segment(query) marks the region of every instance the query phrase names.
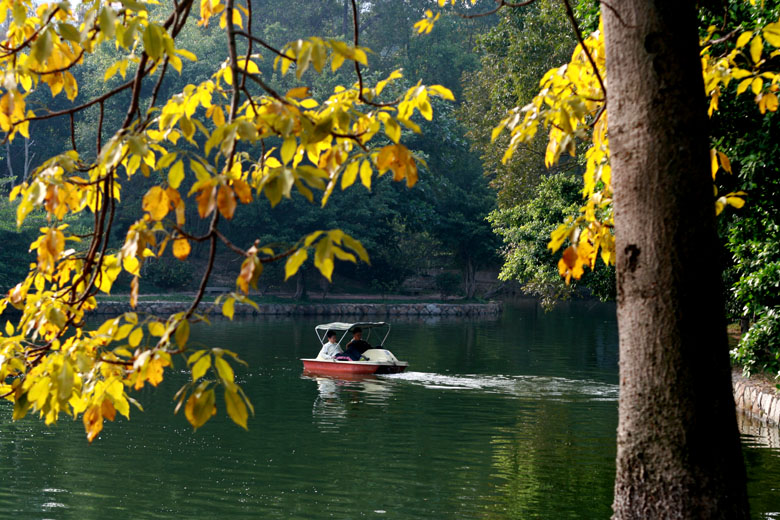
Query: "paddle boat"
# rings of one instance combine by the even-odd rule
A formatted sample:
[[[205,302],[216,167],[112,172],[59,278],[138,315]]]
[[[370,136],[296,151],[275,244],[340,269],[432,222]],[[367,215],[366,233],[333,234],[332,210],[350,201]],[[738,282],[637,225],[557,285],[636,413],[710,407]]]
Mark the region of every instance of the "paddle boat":
[[[321,345],[327,342],[326,335],[328,331],[335,331],[342,334],[338,342],[339,346],[346,346],[345,337],[357,327],[361,328],[366,335],[364,340],[370,342],[371,332],[376,331],[380,335],[384,332],[381,342],[376,346],[365,351],[358,361],[324,358],[319,355],[315,358],[302,358],[305,373],[332,375],[347,375],[386,374],[403,372],[408,367],[408,362],[400,361],[388,350],[384,346],[390,331],[390,324],[385,322],[358,322],[352,323],[335,322],[316,325],[315,332]]]

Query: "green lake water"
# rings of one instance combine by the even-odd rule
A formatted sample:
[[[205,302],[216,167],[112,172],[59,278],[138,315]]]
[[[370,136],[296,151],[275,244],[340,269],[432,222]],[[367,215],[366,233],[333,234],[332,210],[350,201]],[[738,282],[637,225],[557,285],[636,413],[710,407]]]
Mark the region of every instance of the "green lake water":
[[[617,333],[614,306],[589,303],[568,303],[545,315],[534,302],[518,302],[496,319],[441,318],[437,319],[395,318],[387,345],[398,357],[411,363],[407,373],[353,381],[303,376],[299,357],[314,357],[320,347],[312,329],[319,320],[304,318],[222,321],[194,330],[193,341],[234,350],[250,365],[236,374],[257,409],[247,432],[229,422],[221,408],[217,416],[194,434],[182,416],[173,416],[172,395],[187,377],[181,361],[158,389],[144,389],[137,395],[146,412],[133,411],[132,420],[109,423],[91,446],[86,442],[82,424],[65,419],[51,429],[31,418],[11,423],[9,406],[0,404],[0,518],[29,519],[360,519],[595,519],[610,518],[617,419]],[[742,424],[753,518],[780,518],[780,432],[743,419]]]

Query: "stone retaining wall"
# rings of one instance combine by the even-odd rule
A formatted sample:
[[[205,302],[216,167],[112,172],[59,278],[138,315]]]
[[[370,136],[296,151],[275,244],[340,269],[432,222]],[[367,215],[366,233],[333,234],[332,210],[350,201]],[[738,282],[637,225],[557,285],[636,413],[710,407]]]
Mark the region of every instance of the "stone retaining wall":
[[[259,304],[259,311],[248,305],[236,303],[234,314],[238,316],[276,315],[283,316],[365,316],[497,316],[503,311],[500,301],[481,304],[450,304],[428,303],[400,304],[389,303],[385,304],[365,303],[297,304]],[[135,310],[137,312],[163,315],[178,312],[187,309],[189,304],[180,302],[139,302]],[[101,302],[95,313],[106,315],[117,315],[132,310],[126,302]],[[222,314],[211,305],[202,303],[198,311],[203,312],[211,308],[211,313]]]
[[[751,380],[742,376],[741,371],[735,370],[732,375],[734,396],[736,405],[739,410],[759,420],[771,423],[775,425],[780,425],[780,395],[777,394],[770,384]]]

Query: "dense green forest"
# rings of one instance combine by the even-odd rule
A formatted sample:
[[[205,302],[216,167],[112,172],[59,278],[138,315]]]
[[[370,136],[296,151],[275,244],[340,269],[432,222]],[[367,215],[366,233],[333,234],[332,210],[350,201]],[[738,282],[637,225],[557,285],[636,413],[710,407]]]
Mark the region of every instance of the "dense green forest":
[[[383,176],[371,186],[337,193],[323,210],[296,193],[272,209],[264,198],[239,209],[234,219],[225,225],[224,233],[240,247],[249,247],[254,240],[293,244],[301,235],[319,229],[339,228],[360,239],[370,254],[371,265],[337,264],[333,290],[376,293],[399,292],[405,279],[414,276],[429,289],[436,288],[445,293],[474,298],[476,270],[498,267],[497,243],[486,218],[496,203],[478,156],[472,152],[452,102],[437,102],[434,106],[439,115],[435,122],[425,123],[421,135],[403,130],[410,148],[427,161],[416,189],[410,190]],[[474,47],[477,37],[492,23],[490,19],[465,21],[454,15],[447,17],[431,37],[416,36],[413,25],[427,1],[362,3],[361,44],[372,50],[365,80],[375,81],[400,68],[406,77],[444,84],[461,101],[461,74],[477,69],[479,60]],[[352,16],[348,1],[334,0],[311,6],[309,2],[259,2],[254,9],[262,13],[261,38],[277,48],[303,34],[349,41],[352,35]],[[5,173],[5,192],[29,176],[42,159],[71,147],[70,135],[56,119],[31,123],[29,140],[20,138],[6,144],[1,167]],[[178,92],[187,84],[206,80],[224,59],[222,30],[216,24],[206,28],[186,27],[180,36],[180,45],[194,53],[200,61],[187,65],[182,75],[169,74],[157,95],[164,100]],[[193,290],[198,286],[193,265],[206,260],[207,248],[196,245],[188,263],[176,262],[170,254],[145,263],[140,291]],[[0,280],[5,291],[23,277],[32,258],[25,260],[24,250],[34,237],[41,222],[28,222],[29,233],[18,234],[13,223],[14,208],[3,203],[3,240],[16,246],[2,249],[0,261],[4,267]],[[80,87],[76,103],[87,101],[125,81],[118,73],[104,83],[108,66],[121,57],[121,52],[103,48],[74,73]],[[330,291],[332,285],[306,265],[297,277],[283,286],[283,265],[270,265],[259,282],[260,289],[297,290],[299,298],[306,289]],[[119,248],[129,225],[133,223],[146,188],[141,178],[126,185],[112,238],[112,246]],[[97,106],[76,121],[76,149],[89,150],[96,139]],[[337,85],[355,81],[348,69],[333,75],[312,76],[312,95],[319,98]],[[117,126],[123,119],[130,92],[108,100],[104,107],[105,127]],[[274,88],[283,90],[292,86],[267,59],[259,62],[260,71]],[[219,280],[234,278],[230,253],[225,251],[226,262],[216,264],[215,285],[233,285]],[[31,94],[53,111],[71,104],[63,95],[50,104],[47,90]],[[120,277],[117,288],[129,290],[130,277]],[[412,85],[405,81],[393,87],[399,92]],[[72,225],[91,225],[89,219]],[[278,145],[272,138],[267,146]]]
[[[579,160],[563,160],[549,170],[544,165],[545,136],[541,134],[505,165],[501,160],[508,138],[491,139],[491,131],[507,110],[530,101],[538,88],[538,79],[550,68],[566,62],[576,42],[560,2],[541,0],[524,9],[505,9],[489,17],[462,18],[490,5],[460,6],[445,14],[430,35],[418,35],[412,26],[431,2],[412,0],[360,2],[361,44],[372,50],[365,78],[379,79],[400,68],[406,77],[444,84],[455,94],[455,103],[436,101],[437,119],[424,123],[421,135],[403,130],[410,148],[426,160],[417,188],[410,190],[383,176],[370,187],[338,192],[323,210],[296,193],[273,209],[263,198],[241,208],[223,230],[238,246],[248,247],[253,239],[290,243],[313,229],[340,228],[361,240],[370,254],[371,264],[337,263],[333,286],[306,264],[294,280],[285,284],[282,264],[268,266],[259,283],[260,291],[283,288],[304,297],[306,288],[318,291],[404,292],[404,280],[468,298],[478,297],[474,277],[478,269],[500,270],[499,279],[519,282],[523,291],[549,306],[574,295],[614,299],[614,267],[601,264],[578,281],[566,283],[558,273],[558,258],[547,249],[548,236],[561,221],[578,213],[583,165]],[[726,209],[719,219],[725,289],[730,320],[739,321],[745,334],[733,357],[750,369],[780,370],[780,249],[778,243],[777,117],[756,111],[750,99],[723,97],[721,110],[712,117],[712,144],[730,156],[733,174],[721,170],[716,179],[720,191],[746,191],[746,206]],[[96,105],[75,121],[75,144],[59,119],[31,122],[28,137],[7,141],[0,152],[3,192],[28,179],[41,160],[72,147],[88,151],[96,139],[98,110]],[[305,2],[260,2],[262,39],[278,48],[301,33],[349,41],[352,35],[350,2],[331,0],[312,6]],[[208,76],[225,59],[219,26],[186,27],[178,39],[200,60],[186,66],[182,75],[170,74],[157,95],[163,99]],[[1,201],[0,287],[7,290],[24,277],[33,258],[26,250],[44,221],[33,213],[20,231],[14,224],[15,205]],[[170,254],[144,264],[141,291],[192,290],[196,285],[195,271],[208,254],[204,244],[196,244],[189,262],[176,262]],[[104,46],[73,72],[80,87],[75,102],[89,100],[124,81],[118,72],[106,81],[108,68],[122,53]],[[140,178],[126,185],[110,243],[117,249],[139,209],[146,188]],[[777,3],[767,3],[761,10],[732,1],[728,15],[743,22],[777,18]],[[311,76],[314,97],[327,93],[336,85],[354,80],[344,68],[335,74]],[[103,107],[106,127],[120,124],[130,92],[110,98]],[[266,58],[258,66],[271,85],[280,90],[293,85]],[[29,101],[56,111],[71,104],[63,95],[48,102],[48,91],[32,91]],[[595,30],[595,10],[589,2],[580,2],[577,13],[585,30]],[[226,251],[224,263],[218,264],[215,279],[229,279],[232,266]],[[700,14],[702,31],[721,15],[705,9]],[[92,224],[87,217],[75,217],[70,226],[86,230]],[[117,282],[119,290],[129,290],[130,277],[123,275]],[[409,86],[407,79],[395,87],[398,92]]]

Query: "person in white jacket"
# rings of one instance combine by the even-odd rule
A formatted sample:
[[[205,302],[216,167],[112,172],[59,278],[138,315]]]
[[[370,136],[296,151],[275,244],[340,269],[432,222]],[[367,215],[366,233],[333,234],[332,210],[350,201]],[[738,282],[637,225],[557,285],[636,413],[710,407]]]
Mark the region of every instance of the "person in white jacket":
[[[336,331],[329,330],[326,334],[327,341],[322,347],[317,357],[319,359],[334,359],[338,355],[343,353],[343,352],[337,340],[337,335]]]

